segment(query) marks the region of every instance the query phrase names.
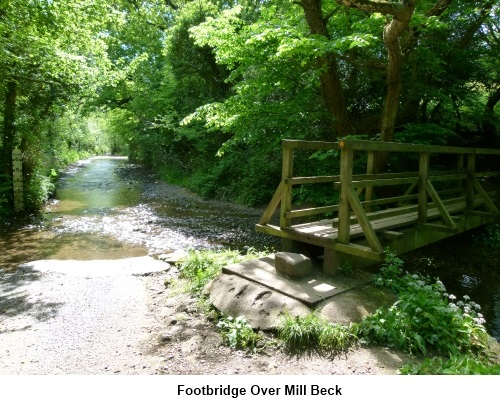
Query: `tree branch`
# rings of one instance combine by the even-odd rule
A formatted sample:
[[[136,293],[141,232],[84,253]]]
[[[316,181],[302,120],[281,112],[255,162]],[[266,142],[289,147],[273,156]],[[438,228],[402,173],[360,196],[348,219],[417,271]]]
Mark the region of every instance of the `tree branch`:
[[[413,0],[403,0],[403,3],[381,0],[334,0],[339,4],[350,8],[354,8],[373,13],[375,12],[380,13],[384,15],[392,15],[396,17],[408,7],[408,3],[413,4],[416,2]]]

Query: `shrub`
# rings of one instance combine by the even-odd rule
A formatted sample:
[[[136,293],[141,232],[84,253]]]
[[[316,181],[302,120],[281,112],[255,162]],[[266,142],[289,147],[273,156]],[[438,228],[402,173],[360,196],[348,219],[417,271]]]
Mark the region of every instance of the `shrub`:
[[[444,355],[457,354],[479,353],[486,350],[488,335],[484,327],[484,319],[479,312],[480,308],[465,295],[461,301],[455,302],[457,297],[447,293],[443,283],[437,279],[433,282],[428,278],[417,274],[409,275],[402,275],[401,267],[403,262],[394,260],[394,256],[388,254],[387,261],[379,278],[375,281],[380,285],[384,285],[392,288],[399,293],[398,300],[393,306],[387,309],[383,308],[368,316],[358,325],[361,336],[371,342],[388,345],[394,347],[400,348],[411,353],[420,353],[425,355],[430,348]]]
[[[42,174],[38,171],[34,171],[29,178],[25,185],[25,209],[28,211],[35,211],[42,207],[52,194],[55,190],[55,186],[50,176],[46,176]]]
[[[500,365],[496,364],[485,358],[472,356],[460,355],[455,355],[448,359],[438,358],[436,357],[431,359],[427,358],[419,364],[407,364],[400,369],[401,374],[410,375],[500,375]]]

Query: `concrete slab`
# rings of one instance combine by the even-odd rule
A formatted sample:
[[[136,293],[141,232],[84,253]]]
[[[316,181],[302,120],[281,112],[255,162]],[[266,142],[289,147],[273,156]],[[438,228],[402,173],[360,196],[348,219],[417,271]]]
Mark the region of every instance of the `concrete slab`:
[[[270,255],[265,257],[229,265],[223,267],[222,273],[236,275],[250,281],[258,283],[282,294],[295,299],[307,305],[312,306],[327,299],[348,291],[352,289],[371,282],[373,276],[369,273],[363,272],[356,272],[356,277],[350,277],[338,276],[334,280],[324,276],[318,271],[311,275],[299,280],[293,280],[276,272],[274,265],[274,255]]]
[[[170,264],[152,258],[147,255],[142,257],[137,257],[113,260],[40,260],[26,263],[19,266],[20,271],[32,271],[48,273],[70,274],[74,277],[108,277],[129,275],[136,276],[140,276],[165,272],[170,269]]]

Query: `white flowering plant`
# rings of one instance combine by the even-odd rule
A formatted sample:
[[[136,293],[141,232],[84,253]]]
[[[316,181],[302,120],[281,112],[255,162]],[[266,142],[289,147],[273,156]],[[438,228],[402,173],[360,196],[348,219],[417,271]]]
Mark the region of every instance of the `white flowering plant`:
[[[389,287],[398,293],[398,300],[393,306],[387,309],[383,308],[368,316],[358,325],[361,336],[368,341],[400,348],[409,352],[425,354],[431,349],[446,355],[464,353],[480,352],[486,349],[488,336],[484,326],[484,317],[479,313],[480,307],[466,296],[460,301],[452,294],[448,294],[444,285],[439,279],[432,281],[429,277],[416,274],[404,274],[402,269],[403,263],[402,259],[395,260],[393,254],[385,256],[390,263],[383,265],[381,274],[376,280],[377,284]]]

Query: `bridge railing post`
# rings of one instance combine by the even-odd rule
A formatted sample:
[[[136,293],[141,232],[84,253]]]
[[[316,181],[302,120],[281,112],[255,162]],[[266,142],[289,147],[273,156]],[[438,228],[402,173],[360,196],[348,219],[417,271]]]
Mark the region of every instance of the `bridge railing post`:
[[[281,184],[282,190],[281,196],[280,215],[280,226],[282,229],[291,226],[291,219],[286,217],[286,213],[291,211],[292,207],[292,185],[285,180],[293,177],[293,155],[294,149],[290,146],[283,142],[282,153],[283,151],[282,174],[282,180]]]
[[[375,152],[373,151],[368,151],[367,154],[367,170],[365,174],[370,175],[375,173]],[[373,186],[367,186],[365,189],[365,201],[369,201],[373,200],[374,189]],[[371,207],[366,205],[365,209],[366,213],[371,211]]]
[[[351,211],[349,201],[349,191],[352,184],[353,157],[354,153],[353,149],[348,147],[342,147],[341,152],[340,179],[341,185],[340,192],[338,218],[339,219],[338,228],[338,241],[341,243],[348,244],[350,240],[350,219]]]
[[[469,212],[473,210],[474,190],[475,165],[475,154],[467,154],[467,171],[466,194],[466,212]]]
[[[427,187],[427,183],[429,175],[429,169],[430,153],[426,152],[421,152],[419,159],[419,182],[418,205],[418,223],[427,223],[427,204],[428,200]]]

